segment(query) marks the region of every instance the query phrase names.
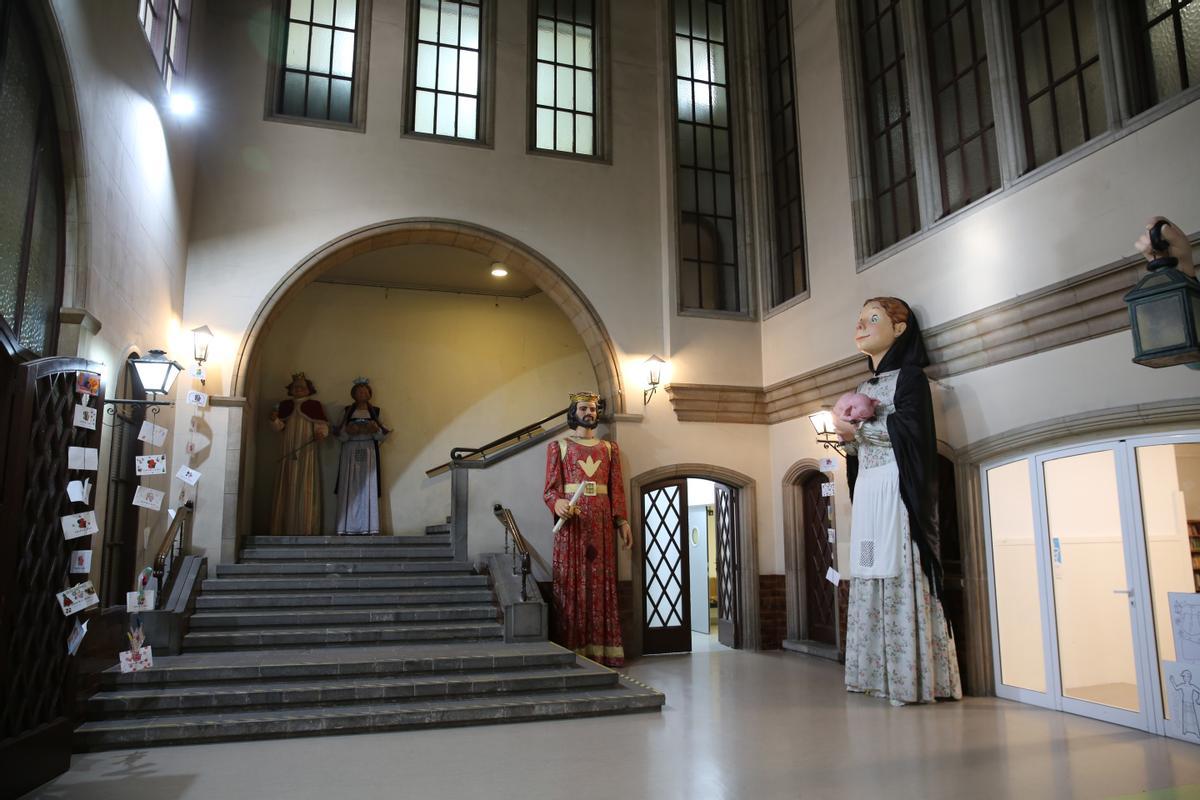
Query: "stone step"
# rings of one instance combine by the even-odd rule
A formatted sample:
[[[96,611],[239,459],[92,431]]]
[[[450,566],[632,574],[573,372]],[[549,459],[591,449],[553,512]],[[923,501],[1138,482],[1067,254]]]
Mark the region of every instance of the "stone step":
[[[222,610],[235,611],[253,611],[267,608],[308,609],[312,610],[333,607],[416,605],[440,605],[493,602],[493,592],[490,588],[467,589],[445,588],[436,589],[383,592],[354,591],[343,593],[312,591],[278,592],[201,594],[197,599],[196,611]]]
[[[489,585],[488,577],[481,575],[423,575],[385,576],[352,576],[336,575],[307,578],[299,576],[293,577],[246,577],[205,579],[202,584],[202,592],[231,592],[309,590],[350,591],[355,590],[407,589],[485,587]]]
[[[239,577],[243,576],[349,574],[361,575],[408,574],[476,574],[469,563],[457,561],[433,561],[421,560],[408,562],[342,561],[332,560],[323,562],[313,561],[283,561],[248,564],[219,564],[214,567],[216,577]]]
[[[86,722],[74,732],[77,750],[119,749],[151,745],[392,730],[558,718],[657,710],[663,706],[664,696],[654,690],[621,677],[618,686],[576,691],[548,691],[506,694],[489,697],[454,697],[403,703],[383,702],[344,707],[292,706],[277,710],[257,710],[164,717],[110,719]]]
[[[496,620],[500,612],[494,603],[467,605],[437,605],[386,607],[369,607],[338,609],[314,609],[303,606],[286,609],[263,609],[248,611],[204,611],[193,614],[190,620],[190,630],[267,628],[272,627],[330,627],[346,625],[357,626],[382,623],[433,622],[475,620]]]
[[[616,685],[618,677],[615,672],[582,659],[578,664],[571,663],[546,668],[401,676],[362,676],[345,678],[263,681],[241,684],[196,684],[165,688],[124,688],[98,692],[87,701],[86,711],[90,719],[178,715],[228,710],[268,709],[296,705],[312,707],[428,699],[432,697],[481,696],[518,692],[575,690]]]
[[[439,559],[449,561],[453,556],[452,549],[448,546],[394,548],[381,546],[370,547],[327,546],[251,547],[244,548],[239,559],[240,563],[254,563],[280,561],[320,561],[339,560],[344,561],[374,559],[396,560],[401,559]]]
[[[336,646],[409,642],[432,642],[454,640],[481,640],[502,639],[503,627],[499,622],[445,622],[346,626],[336,627],[321,626],[313,627],[266,628],[219,631],[190,630],[183,639],[184,653],[202,650],[259,649],[321,645]]]
[[[303,649],[188,653],[176,656],[156,656],[152,670],[124,674],[114,665],[101,673],[101,686],[107,689],[138,687],[162,687],[255,681],[272,681],[360,676],[386,676],[526,668],[543,668],[573,664],[577,660],[574,653],[550,642],[500,643],[488,641],[439,644],[396,644],[350,647],[319,647]]]
[[[249,536],[244,539],[243,547],[273,547],[298,545],[303,547],[322,546],[337,546],[360,547],[383,546],[403,548],[408,547],[426,547],[438,544],[450,545],[451,540],[448,532],[440,533],[428,534],[384,536]]]

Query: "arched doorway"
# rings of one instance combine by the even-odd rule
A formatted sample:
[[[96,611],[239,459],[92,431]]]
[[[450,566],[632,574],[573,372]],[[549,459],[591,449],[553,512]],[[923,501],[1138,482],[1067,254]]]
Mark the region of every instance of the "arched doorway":
[[[318,248],[289,271],[262,302],[241,342],[231,373],[232,393],[252,401],[259,393],[260,360],[266,350],[264,343],[283,313],[310,285],[355,259],[386,250],[434,246],[458,250],[473,257],[503,262],[508,270],[526,278],[563,316],[582,344],[595,386],[608,401],[610,412],[621,413],[626,409],[621,374],[613,344],[598,313],[563,271],[529,246],[496,231],[463,222],[437,219],[405,219],[380,223],[357,229]],[[237,536],[246,535],[254,525],[252,505],[244,500],[270,488],[255,484],[255,439],[266,414],[242,414],[240,442],[231,442],[231,468],[237,470],[238,494],[230,499],[237,503]],[[232,557],[237,542],[228,539],[224,557]],[[540,417],[540,413],[521,422],[528,423]]]
[[[693,575],[692,561],[698,557],[702,537],[710,543],[703,558],[714,567],[711,573],[715,637],[722,645],[743,649],[758,649],[760,644],[755,482],[749,477],[721,467],[701,464],[680,464],[648,470],[630,481],[630,508],[633,531],[632,588],[633,623],[628,632],[625,651],[630,655],[691,651],[697,613],[705,613],[704,629],[708,627],[707,599],[692,596],[708,582]],[[689,499],[689,480],[694,492],[697,484],[708,487],[712,502],[692,503]],[[711,525],[711,539],[703,535],[701,526]]]

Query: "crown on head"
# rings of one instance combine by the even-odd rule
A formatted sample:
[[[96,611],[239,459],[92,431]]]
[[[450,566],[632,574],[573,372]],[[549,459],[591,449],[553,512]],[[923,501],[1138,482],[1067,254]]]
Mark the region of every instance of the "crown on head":
[[[573,406],[581,402],[590,402],[599,403],[600,397],[597,393],[584,391],[585,392],[575,392],[570,395],[570,400]]]
[[[369,378],[360,376],[353,379],[353,386],[365,385],[369,385]]]
[[[291,375],[291,380],[294,384],[297,380],[302,380],[307,381],[308,379],[305,373],[303,371],[297,372]]]

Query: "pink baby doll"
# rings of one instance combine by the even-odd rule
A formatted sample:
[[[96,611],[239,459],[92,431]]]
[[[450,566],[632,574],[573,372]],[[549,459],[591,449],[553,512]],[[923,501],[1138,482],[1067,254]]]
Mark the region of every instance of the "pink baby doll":
[[[840,397],[833,408],[833,413],[836,418],[857,427],[861,423],[874,418],[878,401],[863,394],[855,392],[848,392]]]

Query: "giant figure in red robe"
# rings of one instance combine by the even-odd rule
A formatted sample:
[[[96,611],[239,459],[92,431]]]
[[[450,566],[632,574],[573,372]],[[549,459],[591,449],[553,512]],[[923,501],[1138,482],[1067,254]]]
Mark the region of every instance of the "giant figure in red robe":
[[[596,438],[599,410],[599,395],[585,392],[573,394],[567,420],[572,432],[547,446],[544,499],[551,511],[564,522],[554,536],[553,566],[554,640],[579,654],[611,667],[625,664],[617,598],[616,530],[625,548],[631,547],[632,535],[626,515],[626,502],[617,444]]]

